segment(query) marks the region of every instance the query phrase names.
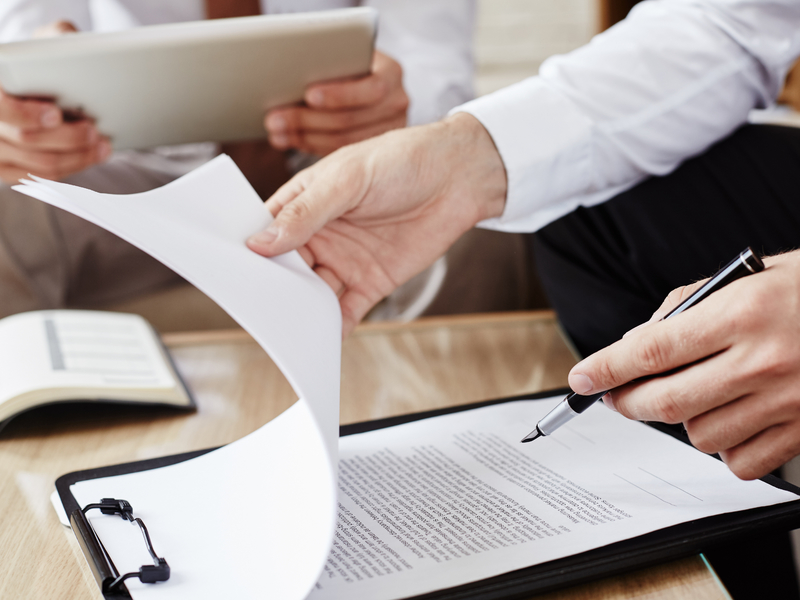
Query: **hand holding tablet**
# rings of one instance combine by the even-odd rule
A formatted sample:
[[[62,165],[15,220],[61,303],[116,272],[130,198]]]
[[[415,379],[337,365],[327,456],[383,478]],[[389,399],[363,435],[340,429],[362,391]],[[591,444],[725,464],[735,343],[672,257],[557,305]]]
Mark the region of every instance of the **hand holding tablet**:
[[[107,139],[101,136],[90,119],[65,120],[61,110],[54,102],[41,99],[18,97],[5,93],[0,87],[0,180],[12,184],[30,173],[53,179],[60,179],[107,159],[111,153],[111,147]],[[72,24],[63,21],[54,23],[37,33],[37,37],[50,37],[77,31]]]
[[[89,33],[0,45],[0,85],[7,93],[21,97],[52,98],[69,113],[91,115],[99,131],[109,136],[115,148],[138,148],[206,141],[231,141],[264,137],[264,114],[271,108],[303,100],[308,85],[322,81],[355,77],[370,73],[377,14],[373,8],[352,8],[325,12],[261,16],[152,26],[111,33]]]

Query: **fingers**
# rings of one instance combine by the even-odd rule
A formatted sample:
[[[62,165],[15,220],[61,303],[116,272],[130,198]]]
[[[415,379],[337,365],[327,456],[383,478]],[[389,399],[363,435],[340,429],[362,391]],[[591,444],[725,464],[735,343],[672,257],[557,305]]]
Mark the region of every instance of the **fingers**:
[[[61,125],[63,121],[61,110],[53,103],[48,101],[23,99],[10,95],[0,89],[0,122],[22,129],[52,129]]]
[[[340,110],[366,107],[379,103],[397,89],[402,89],[403,70],[399,63],[390,57],[376,50],[373,56],[370,75],[349,81],[337,81],[320,83],[309,86],[305,95],[305,102],[313,108],[323,110]]]
[[[306,131],[325,132],[335,132],[358,128],[385,120],[394,118],[405,113],[408,107],[408,100],[404,93],[395,95],[378,103],[359,110],[350,109],[338,110],[322,110],[301,106],[286,107],[274,109],[268,113],[265,123],[271,140],[282,136],[287,136],[293,133]]]
[[[588,357],[573,368],[569,376],[570,387],[576,392],[585,395],[615,388],[640,378],[664,373],[715,354],[728,345],[728,332],[722,330],[721,322],[710,319],[704,309],[706,305],[702,304],[672,319],[654,324],[640,329],[608,347]],[[716,295],[725,294],[724,289]]]
[[[402,78],[402,68],[395,62],[391,65],[380,65],[380,69],[373,68],[372,74],[354,80],[328,82],[311,85],[306,91],[305,98],[306,103],[313,108],[323,110],[338,110],[360,108],[370,106],[378,103],[388,96],[392,89],[399,86]]]
[[[382,134],[394,129],[399,129],[405,126],[406,122],[405,115],[401,117],[361,128],[332,133],[316,132],[304,132],[301,137],[296,138],[296,143],[292,146],[302,151],[321,156],[325,156],[341,148]]]
[[[406,125],[406,116],[410,102],[402,86],[402,69],[398,63],[389,57],[377,52],[374,56],[372,74],[358,79],[322,83],[309,86],[305,96],[306,106],[297,106],[277,108],[269,112],[265,121],[270,143],[277,149],[283,150],[293,148],[314,154],[325,155],[344,146]]]
[[[0,139],[8,141],[21,148],[35,150],[71,151],[88,148],[100,142],[100,135],[93,123],[87,119],[75,122],[63,123],[58,127],[45,129],[21,129],[0,121]]]
[[[3,168],[2,173],[4,181],[17,182],[20,170],[23,177],[29,173],[49,179],[59,179],[107,159],[111,152],[111,148],[107,141],[103,140],[97,145],[71,152],[36,151],[16,147],[6,142],[0,141],[0,164]],[[5,177],[14,177],[11,181]]]
[[[357,110],[323,111],[300,106],[276,109],[268,113],[265,123],[268,132],[270,144],[277,149],[295,148],[318,155],[325,155],[343,146],[375,136],[390,130],[405,127],[408,104],[408,98],[401,89],[393,96],[376,105]]]
[[[19,98],[0,90],[0,178],[7,183],[14,183],[30,173],[50,179],[59,179],[110,158],[111,148],[109,141],[100,135],[92,122],[85,119],[73,122],[65,122],[61,110],[54,103],[44,100]],[[67,24],[61,24],[68,29]]]
[[[792,411],[786,412],[786,401],[762,394],[749,394],[726,403],[713,410],[701,414],[684,423],[693,445],[702,451],[711,454],[718,453],[740,445],[763,431],[782,423]]]
[[[800,453],[800,428],[796,422],[785,422],[762,431],[745,442],[720,452],[720,456],[734,474],[741,479],[750,480],[765,476],[781,466]]]
[[[302,172],[283,186],[268,201],[266,206],[275,217],[274,221],[264,230],[250,237],[247,241],[247,246],[256,253],[269,257],[284,253],[304,246],[314,234],[345,211],[335,203],[325,201],[332,195],[332,191],[323,185],[309,189]]]
[[[340,303],[342,314],[342,323],[343,337],[347,337],[363,319],[369,311],[379,300],[374,300],[367,296],[360,290],[354,290],[348,289],[340,298]]]
[[[28,177],[29,171],[12,165],[6,165],[0,164],[0,180],[9,185],[16,185],[20,180]]]
[[[747,391],[737,388],[740,384],[739,378],[724,377],[731,372],[731,358],[724,355],[716,355],[687,368],[677,370],[664,377],[653,377],[624,385],[612,391],[610,403],[614,410],[630,419],[661,422],[673,424],[684,422],[724,404]]]

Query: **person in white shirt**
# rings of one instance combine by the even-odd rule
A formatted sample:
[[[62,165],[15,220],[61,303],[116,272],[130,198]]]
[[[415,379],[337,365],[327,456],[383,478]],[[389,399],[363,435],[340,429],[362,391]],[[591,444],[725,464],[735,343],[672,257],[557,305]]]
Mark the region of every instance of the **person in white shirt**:
[[[430,0],[414,2],[395,0],[194,0],[76,0],[53,2],[45,0],[11,0],[0,4],[0,43],[26,40],[36,34],[64,33],[75,29],[83,31],[114,31],[138,26],[244,14],[302,12],[368,4],[379,10],[379,30],[371,75],[360,80],[312,85],[307,91],[305,105],[275,109],[265,116],[265,126],[271,146],[227,145],[222,149],[231,154],[259,192],[267,196],[311,155],[324,155],[346,144],[372,137],[391,129],[435,121],[454,106],[471,98],[473,67],[471,44],[474,16],[474,0]],[[60,211],[31,203],[6,186],[31,173],[109,193],[135,193],[161,186],[191,170],[221,152],[217,144],[201,144],[144,151],[111,152],[109,141],[87,120],[67,121],[55,103],[13,97],[0,91],[0,177],[7,185],[0,184],[0,317],[24,310],[80,305],[87,306],[117,302],[180,281],[169,269],[108,233]]]
[[[568,383],[578,394],[614,388],[610,405],[629,418],[684,424],[693,443],[704,452],[718,452],[736,475],[749,480],[766,474],[800,453],[800,256],[797,250],[766,259],[766,271],[733,283],[676,319],[647,325],[617,341],[630,327],[661,315],[700,284],[669,290],[712,273],[748,245],[769,255],[800,246],[800,130],[743,125],[751,108],[768,106],[778,94],[787,71],[800,54],[800,2],[796,0],[665,0],[643,2],[622,22],[573,53],[546,61],[538,76],[459,107],[446,120],[423,127],[392,132],[340,150],[290,180],[266,203],[277,219],[247,244],[267,257],[296,248],[339,295],[346,331],[350,330],[378,300],[440,256],[464,231],[476,225],[508,231],[535,232],[537,258],[546,288],[567,329],[584,354],[595,352],[572,369]]]

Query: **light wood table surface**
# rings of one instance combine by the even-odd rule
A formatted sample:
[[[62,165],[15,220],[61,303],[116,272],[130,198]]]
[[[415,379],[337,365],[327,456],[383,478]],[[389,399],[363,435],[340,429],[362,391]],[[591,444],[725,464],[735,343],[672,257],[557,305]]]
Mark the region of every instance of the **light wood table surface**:
[[[179,369],[195,392],[199,411],[191,415],[149,409],[101,406],[80,410],[55,407],[23,415],[0,434],[0,597],[4,600],[95,600],[101,596],[71,532],[60,525],[49,501],[55,479],[66,472],[178,453],[225,444],[250,433],[292,404],[297,398],[278,369],[254,341],[241,330],[166,335]],[[409,324],[363,324],[343,345],[341,421],[347,423],[566,386],[567,373],[575,360],[564,343],[550,312],[538,312],[428,319]],[[706,600],[729,598],[699,556],[544,596],[548,600],[625,599],[669,600],[683,598]]]

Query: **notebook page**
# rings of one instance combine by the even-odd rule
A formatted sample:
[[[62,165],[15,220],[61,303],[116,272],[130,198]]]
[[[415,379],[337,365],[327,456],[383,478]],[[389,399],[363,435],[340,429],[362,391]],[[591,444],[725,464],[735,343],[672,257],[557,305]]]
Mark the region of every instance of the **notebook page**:
[[[797,496],[759,481],[740,481],[722,463],[647,425],[626,419],[599,404],[549,437],[524,445],[518,442],[560,399],[504,403],[341,438],[339,476],[339,519],[333,547],[319,583],[309,600],[353,599],[394,600],[463,584],[582,552],[683,522],[712,515],[797,500]]]
[[[195,460],[154,471],[79,483],[71,489],[81,505],[106,497],[120,497],[129,500],[151,530],[156,550],[170,562],[174,574],[168,583],[146,586],[132,579],[128,586],[135,600],[155,598],[188,599],[261,596],[267,581],[272,596],[289,599],[305,597],[318,577],[330,547],[335,521],[335,467],[337,455],[341,322],[337,298],[295,252],[268,260],[245,248],[246,237],[266,226],[271,217],[243,175],[227,156],[221,156],[163,188],[128,196],[109,195],[39,179],[14,188],[96,223],[146,251],[204,291],[245,328],[272,357],[301,399],[282,415],[245,438]],[[124,535],[102,535],[120,519],[91,517],[120,571],[141,565],[141,538],[133,545]]]
[[[90,390],[94,388],[145,389],[170,389],[176,387],[177,383],[165,363],[151,327],[140,316],[94,311],[62,311],[54,310],[18,314],[0,321],[0,399],[10,398],[23,393],[45,388]],[[92,398],[91,392],[82,391],[75,395],[80,398]],[[71,396],[65,392],[62,397]]]

